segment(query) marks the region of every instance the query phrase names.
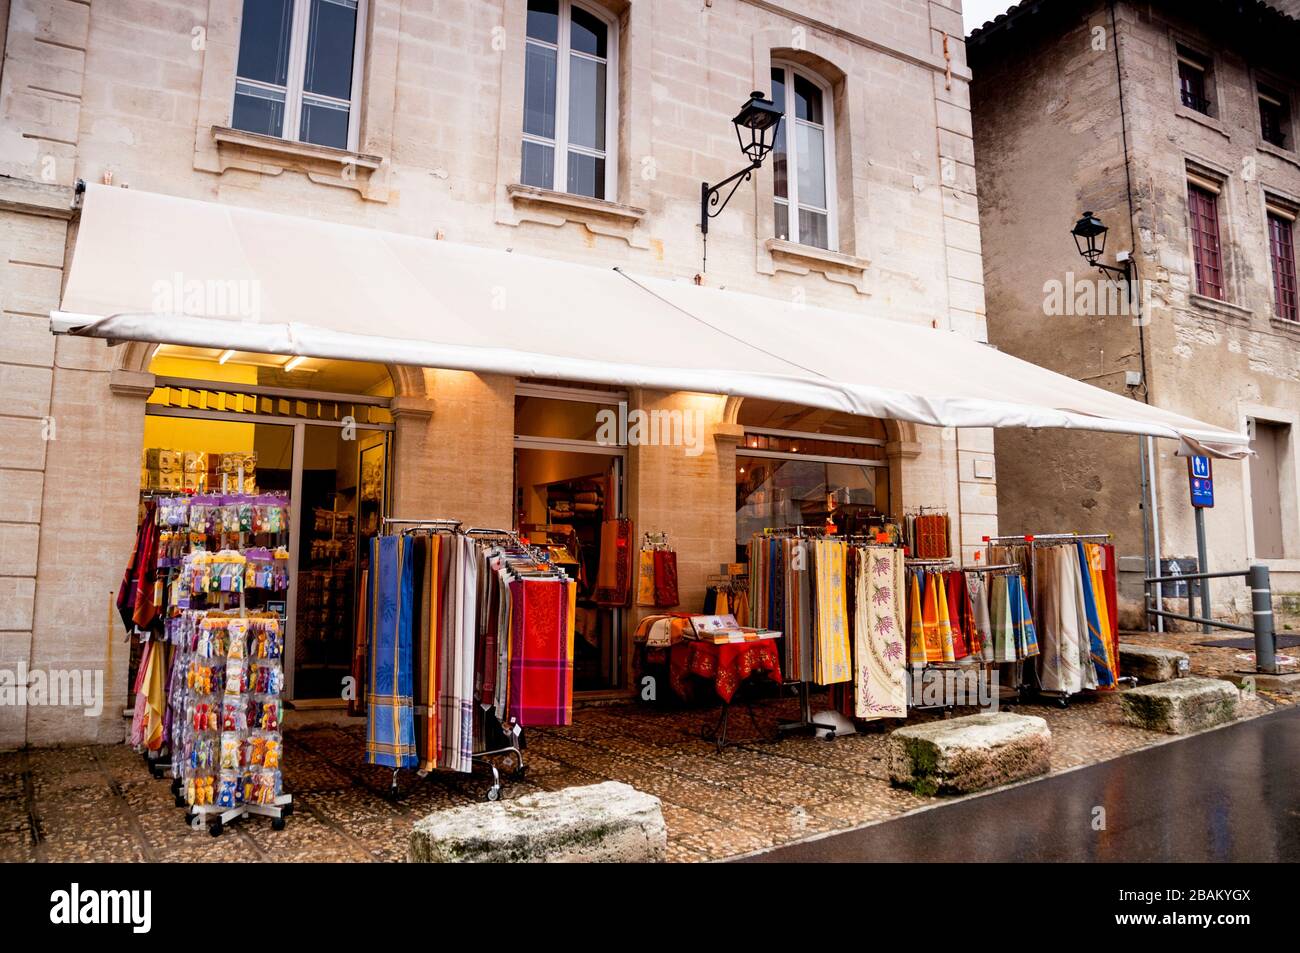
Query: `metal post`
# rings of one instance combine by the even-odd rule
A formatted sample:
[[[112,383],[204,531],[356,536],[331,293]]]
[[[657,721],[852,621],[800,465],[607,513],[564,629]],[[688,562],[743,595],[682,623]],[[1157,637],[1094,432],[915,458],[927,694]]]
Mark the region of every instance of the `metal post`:
[[[1260,565],[1252,565],[1247,572],[1247,583],[1251,593],[1256,661],[1256,671],[1265,674],[1278,674],[1271,594],[1270,574],[1268,567]]]
[[[1196,506],[1194,509],[1198,559],[1198,573],[1209,573],[1204,515],[1204,507]],[[1212,609],[1209,583],[1209,579],[1200,579],[1201,615],[1204,619],[1212,619]],[[1212,630],[1211,625],[1207,622],[1202,624],[1202,633],[1209,634]],[[1190,602],[1190,587],[1189,589],[1189,604]]]
[[[1149,526],[1148,522],[1150,511],[1146,455],[1146,441],[1144,437],[1139,436],[1139,458],[1143,548],[1145,576],[1150,577],[1161,575],[1159,566],[1153,565]],[[1152,608],[1152,585],[1144,581],[1143,590],[1144,609]],[[1144,612],[1144,627],[1147,632],[1153,631],[1153,616]]]
[[[1145,442],[1148,479],[1153,559],[1156,569],[1156,576],[1163,575],[1161,568],[1161,544],[1156,463],[1156,454],[1153,437],[1144,437]],[[1157,609],[1163,610],[1163,587],[1161,583],[1155,583],[1155,599]],[[1161,633],[1165,632],[1164,616],[1157,616],[1156,630]]]

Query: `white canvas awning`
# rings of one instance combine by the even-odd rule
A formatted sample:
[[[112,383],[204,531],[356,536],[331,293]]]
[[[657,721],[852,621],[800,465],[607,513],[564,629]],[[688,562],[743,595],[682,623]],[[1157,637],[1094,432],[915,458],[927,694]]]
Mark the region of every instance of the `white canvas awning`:
[[[89,185],[61,311],[51,315],[54,332],[182,345],[389,363],[765,398],[860,414],[951,427],[1062,427],[1180,439],[1183,451],[1239,458],[1247,453],[1247,436],[1125,398],[1026,362],[960,335],[868,316],[573,263],[120,188]]]

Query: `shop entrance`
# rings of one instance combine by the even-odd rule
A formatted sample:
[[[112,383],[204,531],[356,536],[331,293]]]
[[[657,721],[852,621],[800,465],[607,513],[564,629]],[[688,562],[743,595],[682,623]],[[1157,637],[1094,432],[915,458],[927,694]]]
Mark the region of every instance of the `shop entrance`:
[[[548,546],[554,560],[578,580],[574,657],[574,691],[585,693],[618,692],[626,687],[628,658],[624,632],[624,614],[620,607],[602,605],[595,599],[602,557],[602,528],[623,515],[622,489],[627,447],[600,427],[610,413],[617,421],[620,402],[627,401],[623,392],[539,384],[521,383],[516,388],[514,527],[535,544]]]
[[[283,552],[289,573],[283,588],[248,590],[244,603],[280,613],[285,634],[285,697],[300,707],[340,707],[348,701],[349,678],[358,678],[358,596],[368,571],[369,540],[378,534],[387,507],[393,424],[388,408],[393,386],[384,366],[354,362],[339,362],[163,345],[149,368],[156,376],[156,389],[147,403],[141,476],[141,500],[181,495],[218,497],[234,502],[282,501],[289,514],[287,530],[269,541]],[[268,539],[236,534],[224,540],[230,546],[267,546]]]

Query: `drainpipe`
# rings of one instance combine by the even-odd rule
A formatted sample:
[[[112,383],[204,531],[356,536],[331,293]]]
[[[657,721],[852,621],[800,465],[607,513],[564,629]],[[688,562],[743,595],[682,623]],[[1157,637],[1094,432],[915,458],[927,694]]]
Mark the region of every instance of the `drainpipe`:
[[[1144,555],[1149,575],[1160,576],[1161,549],[1160,541],[1154,442],[1150,437],[1139,438],[1143,524]],[[1115,65],[1126,183],[1126,199],[1129,213],[1132,261],[1135,276],[1138,272],[1138,243],[1139,231],[1136,225],[1136,211],[1134,202],[1124,86],[1116,11],[1116,0],[1106,0],[1111,28],[1111,40]],[[1140,370],[1142,377],[1142,400],[1150,404],[1150,389],[1143,318],[1149,319],[1149,315],[1143,315],[1137,324]],[[1163,609],[1163,584],[1155,583],[1156,608]],[[1164,616],[1156,616],[1156,631],[1164,632]],[[1138,301],[1143,300],[1139,278]],[[1146,615],[1145,620],[1149,624],[1150,617]],[[1146,595],[1144,586],[1144,610]]]

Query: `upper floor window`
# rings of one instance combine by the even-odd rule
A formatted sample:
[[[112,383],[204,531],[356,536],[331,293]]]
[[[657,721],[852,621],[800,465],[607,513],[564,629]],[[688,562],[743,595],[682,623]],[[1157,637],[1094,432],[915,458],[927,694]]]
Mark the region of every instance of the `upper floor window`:
[[[1209,72],[1209,62],[1203,57],[1179,45],[1177,52],[1178,60],[1178,73],[1181,103],[1186,107],[1207,115],[1210,113],[1209,86],[1208,76]]]
[[[776,237],[834,251],[838,241],[835,211],[835,184],[832,101],[830,91],[818,80],[788,64],[775,63],[772,68],[772,102],[785,112],[785,119],[780,123],[772,152],[774,185],[774,212]]]
[[[355,151],[359,135],[358,109],[363,33],[357,26],[364,21],[366,0],[244,0],[232,123],[235,128],[276,137]]]
[[[521,183],[528,185],[610,200],[616,198],[614,105],[617,101],[617,80],[614,58],[617,45],[617,25],[593,9],[570,0],[528,0]]]
[[[1267,218],[1269,235],[1270,257],[1275,295],[1275,312],[1279,318],[1294,321],[1300,319],[1298,312],[1296,263],[1293,234],[1295,218],[1291,214],[1270,208]]]
[[[1286,148],[1287,133],[1290,120],[1290,111],[1288,98],[1282,93],[1261,83],[1257,88],[1259,109],[1261,137],[1267,142],[1280,148]]]
[[[1224,299],[1224,283],[1218,212],[1218,194],[1197,184],[1188,184],[1188,201],[1197,293],[1217,299]]]

